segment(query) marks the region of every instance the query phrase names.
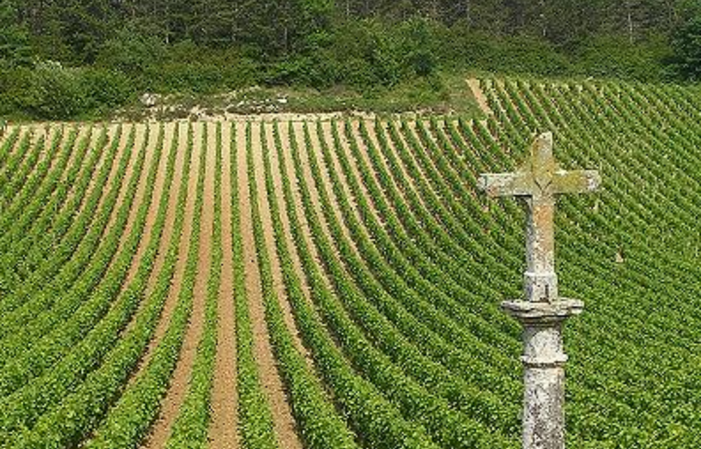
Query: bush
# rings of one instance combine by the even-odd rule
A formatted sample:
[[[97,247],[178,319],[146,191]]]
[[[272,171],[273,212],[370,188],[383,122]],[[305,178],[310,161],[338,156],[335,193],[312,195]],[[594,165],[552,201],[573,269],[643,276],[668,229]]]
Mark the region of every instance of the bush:
[[[132,81],[125,75],[118,71],[94,68],[67,68],[56,62],[49,61],[36,64],[35,69],[23,68],[0,69],[0,114],[24,115],[34,118],[52,120],[66,120],[92,116],[122,106],[136,94]]]
[[[454,68],[463,69],[476,69],[507,74],[530,74],[546,76],[553,76],[564,75],[570,71],[571,67],[567,57],[559,52],[550,44],[545,41],[527,36],[509,37],[498,37],[481,33],[467,31],[463,28],[456,25],[449,32],[445,40],[448,44],[442,51],[442,58],[450,62]]]
[[[141,81],[139,84],[143,90],[161,93],[187,93],[206,94],[229,90],[236,89],[256,84],[259,77],[257,65],[253,61],[243,58],[237,62],[225,64],[214,61],[207,63],[185,61],[168,63],[150,68],[140,77]]]
[[[82,74],[80,69],[65,68],[59,63],[51,61],[38,63],[31,75],[30,87],[21,100],[22,105],[24,109],[40,118],[60,120],[71,119],[87,110],[88,98],[81,79]]]
[[[135,96],[138,92],[137,88],[129,77],[123,73],[115,70],[93,68],[87,69],[82,72],[81,82],[87,101],[85,112],[106,112],[115,108],[122,106]]]
[[[575,74],[590,76],[642,81],[661,81],[665,76],[664,60],[669,56],[669,45],[663,37],[653,37],[644,42],[632,44],[629,40],[621,36],[600,36],[591,39],[579,46],[571,57],[575,61],[573,70]]]
[[[438,67],[437,50],[440,46],[435,29],[438,25],[430,20],[417,18],[396,24],[390,24],[375,20],[356,20],[339,23],[332,34],[309,46],[305,54],[293,56],[280,63],[273,65],[273,71],[265,78],[275,83],[279,82],[288,83],[300,82],[318,87],[325,87],[340,83],[365,90],[395,86],[401,82],[416,77],[428,77],[435,73]]]
[[[102,46],[97,57],[97,65],[103,67],[118,70],[133,75],[137,75],[143,73],[149,68],[158,65],[164,58],[166,51],[165,45],[157,38],[153,36],[143,36],[125,29],[118,33],[117,36],[105,42]]]

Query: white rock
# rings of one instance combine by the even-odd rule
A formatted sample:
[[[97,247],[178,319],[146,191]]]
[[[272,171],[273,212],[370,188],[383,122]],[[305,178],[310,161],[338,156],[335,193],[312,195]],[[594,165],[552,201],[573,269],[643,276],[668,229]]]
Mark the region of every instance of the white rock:
[[[159,95],[150,93],[144,93],[141,97],[141,103],[145,106],[151,108],[149,107],[154,107],[157,103],[160,97]]]

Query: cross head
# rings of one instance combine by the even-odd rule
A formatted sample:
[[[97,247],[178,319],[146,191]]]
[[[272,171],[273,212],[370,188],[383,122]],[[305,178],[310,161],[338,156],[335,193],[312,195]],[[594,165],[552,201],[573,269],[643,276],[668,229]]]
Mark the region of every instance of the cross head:
[[[556,194],[592,192],[599,187],[601,180],[597,170],[584,170],[566,171],[560,168],[553,157],[553,140],[552,133],[548,132],[538,136],[532,144],[530,158],[514,173],[484,174],[480,177],[478,187],[485,191],[490,197],[503,196],[516,196],[525,198],[528,212],[526,253],[527,267],[525,274],[525,289],[526,299],[531,302],[544,302],[551,303],[558,300],[557,278],[554,268],[554,215]]]

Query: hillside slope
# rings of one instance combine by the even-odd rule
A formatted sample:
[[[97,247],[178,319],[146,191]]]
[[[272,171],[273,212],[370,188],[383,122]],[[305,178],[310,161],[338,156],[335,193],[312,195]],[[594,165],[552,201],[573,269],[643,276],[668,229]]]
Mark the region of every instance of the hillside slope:
[[[701,443],[701,344],[701,225],[701,103],[695,89],[672,86],[592,82],[581,84],[489,79],[473,83],[491,112],[482,121],[453,118],[325,119],[303,116],[291,121],[242,120],[230,122],[10,127],[0,140],[0,446],[7,447],[329,448],[519,448],[521,396],[520,327],[499,308],[500,301],[520,296],[524,264],[524,211],[515,199],[489,200],[475,188],[479,173],[512,170],[524,159],[534,133],[553,131],[556,157],[564,168],[598,168],[604,185],[598,194],[560,197],[556,217],[557,267],[562,295],[586,301],[585,313],[567,323],[567,434],[569,448],[697,448]]]

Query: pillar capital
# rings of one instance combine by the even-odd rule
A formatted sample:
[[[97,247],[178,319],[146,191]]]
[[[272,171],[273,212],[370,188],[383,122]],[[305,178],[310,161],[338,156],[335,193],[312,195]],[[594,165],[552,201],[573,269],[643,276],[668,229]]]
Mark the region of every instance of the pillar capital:
[[[551,302],[509,301],[502,303],[502,308],[509,314],[519,320],[523,327],[524,350],[521,359],[524,366],[524,386],[523,449],[565,449],[564,430],[565,364],[568,358],[564,351],[562,340],[562,330],[564,321],[568,318],[581,313],[585,304],[581,301],[570,299],[562,299]]]
[[[502,302],[501,307],[509,314],[521,322],[524,327],[549,327],[560,323],[570,317],[581,314],[584,308],[584,303],[579,300],[562,298],[552,302],[539,302],[523,301],[519,300]]]

